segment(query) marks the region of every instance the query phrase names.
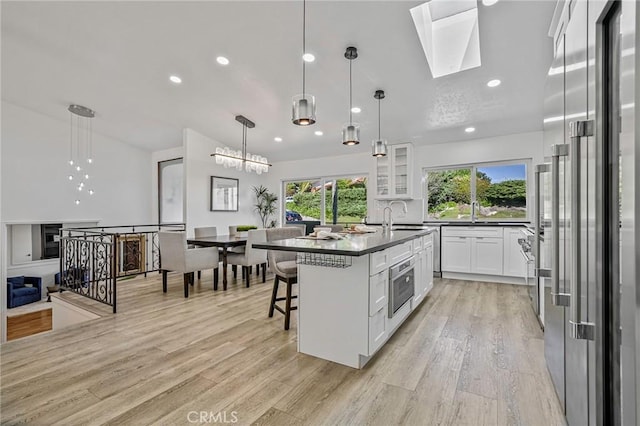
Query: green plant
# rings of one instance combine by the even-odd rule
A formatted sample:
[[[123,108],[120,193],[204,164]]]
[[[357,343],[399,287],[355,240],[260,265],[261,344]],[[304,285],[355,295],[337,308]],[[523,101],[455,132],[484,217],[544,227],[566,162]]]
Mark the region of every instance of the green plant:
[[[252,187],[256,198],[256,202],[254,205],[254,209],[260,217],[263,227],[266,228],[268,223],[272,225],[274,221],[269,221],[270,216],[276,213],[278,197],[273,193],[269,192],[268,188],[261,185],[258,187]]]
[[[245,232],[251,230],[257,229],[257,226],[253,225],[238,225],[236,228],[237,232]]]

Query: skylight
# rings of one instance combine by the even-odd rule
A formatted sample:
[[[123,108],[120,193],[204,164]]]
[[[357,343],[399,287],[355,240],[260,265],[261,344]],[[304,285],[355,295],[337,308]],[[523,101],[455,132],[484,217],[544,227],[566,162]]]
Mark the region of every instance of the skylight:
[[[428,62],[432,76],[436,78],[481,66],[479,38],[477,0],[432,0],[410,9],[411,15]]]

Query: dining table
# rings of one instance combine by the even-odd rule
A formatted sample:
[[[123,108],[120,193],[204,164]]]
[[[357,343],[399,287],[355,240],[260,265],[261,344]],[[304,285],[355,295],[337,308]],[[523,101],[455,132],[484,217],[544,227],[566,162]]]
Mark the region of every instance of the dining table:
[[[229,249],[235,247],[242,247],[247,245],[247,237],[243,237],[235,235],[218,235],[214,236],[193,238],[188,238],[186,243],[204,247],[217,247],[222,249],[221,253],[223,266],[223,290],[227,290],[227,254]]]

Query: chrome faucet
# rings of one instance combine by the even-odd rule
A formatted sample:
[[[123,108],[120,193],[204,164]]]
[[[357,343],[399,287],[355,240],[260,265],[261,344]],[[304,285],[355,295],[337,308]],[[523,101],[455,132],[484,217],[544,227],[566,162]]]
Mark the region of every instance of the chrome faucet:
[[[478,202],[476,201],[472,201],[471,206],[471,219],[472,223],[475,223],[476,221],[476,208],[479,207]]]
[[[392,230],[393,223],[392,218],[393,209],[392,206],[395,203],[401,203],[403,207],[402,210],[403,214],[407,214],[408,210],[406,202],[401,200],[395,200],[390,202],[388,206],[383,209],[383,219],[382,224],[383,232],[386,232]],[[389,211],[388,220],[386,220],[386,214],[387,210]]]

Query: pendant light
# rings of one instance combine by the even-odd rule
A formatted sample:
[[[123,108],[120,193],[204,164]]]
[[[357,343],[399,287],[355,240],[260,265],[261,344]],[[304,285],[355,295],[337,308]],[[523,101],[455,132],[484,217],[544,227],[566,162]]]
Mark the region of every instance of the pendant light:
[[[359,124],[353,123],[352,118],[352,61],[358,57],[357,48],[351,46],[346,49],[344,56],[349,60],[349,123],[345,124],[342,131],[342,144],[351,146],[359,144],[360,128]]]
[[[380,125],[381,121],[380,106],[380,100],[385,98],[385,94],[383,90],[376,90],[374,94],[374,98],[378,100],[378,138],[372,142],[372,155],[375,157],[383,157],[387,155],[387,143],[386,139],[381,139],[380,134]]]
[[[247,153],[247,128],[255,128],[255,123],[242,115],[238,115],[234,119],[242,124],[242,147],[241,151],[236,151],[227,147],[223,148],[217,147],[215,153],[210,155],[216,158],[216,164],[222,165],[226,168],[235,168],[240,171],[244,170],[247,172],[255,172],[259,175],[268,172],[271,165],[268,162],[267,158],[259,155]]]
[[[69,158],[68,163],[71,169],[68,179],[78,192],[74,204],[80,205],[81,194],[85,193],[91,195],[95,194],[93,189],[89,188],[89,170],[93,163],[93,148],[92,121],[95,116],[95,112],[89,108],[81,105],[71,104],[68,108],[70,115],[70,129]]]
[[[305,61],[303,58],[302,79],[302,94],[293,97],[292,112],[292,121],[294,125],[306,126],[314,124],[316,121],[316,105],[314,96],[306,93],[306,68]],[[303,57],[306,53],[306,1],[303,0],[303,50]]]

